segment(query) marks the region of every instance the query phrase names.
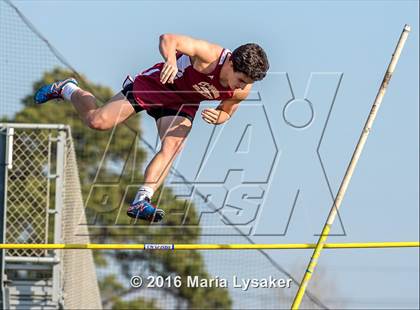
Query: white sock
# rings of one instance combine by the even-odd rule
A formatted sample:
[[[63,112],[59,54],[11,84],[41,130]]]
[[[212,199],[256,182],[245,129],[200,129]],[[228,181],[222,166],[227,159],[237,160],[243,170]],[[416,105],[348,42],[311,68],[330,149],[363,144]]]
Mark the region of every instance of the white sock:
[[[71,96],[76,90],[81,89],[78,86],[72,83],[67,83],[62,89],[62,90],[61,94],[63,98],[70,101],[71,100]]]
[[[151,187],[145,186],[141,186],[143,187],[140,187],[133,202],[133,203],[137,203],[135,202],[142,200],[146,197],[150,199],[150,201],[154,193],[154,191]]]

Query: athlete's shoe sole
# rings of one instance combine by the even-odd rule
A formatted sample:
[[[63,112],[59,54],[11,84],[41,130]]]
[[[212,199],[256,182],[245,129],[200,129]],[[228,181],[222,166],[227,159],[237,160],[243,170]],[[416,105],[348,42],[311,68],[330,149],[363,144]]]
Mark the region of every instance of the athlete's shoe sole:
[[[153,206],[148,202],[143,200],[136,203],[130,205],[127,211],[127,215],[132,218],[145,220],[151,222],[158,222],[162,221],[165,215],[165,212],[161,209],[156,208]]]
[[[57,99],[63,99],[61,93],[64,86],[69,83],[74,83],[72,84],[78,85],[78,82],[73,78],[63,80],[59,81],[49,84],[45,85],[38,89],[34,96],[34,102],[37,104],[42,104],[50,100]]]

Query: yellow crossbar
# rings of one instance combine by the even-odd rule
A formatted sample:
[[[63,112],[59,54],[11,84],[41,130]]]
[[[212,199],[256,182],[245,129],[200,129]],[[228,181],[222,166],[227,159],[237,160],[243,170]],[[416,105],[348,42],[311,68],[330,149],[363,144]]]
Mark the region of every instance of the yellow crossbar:
[[[0,244],[0,249],[79,249],[102,250],[108,249],[111,250],[245,250],[280,249],[314,249],[317,245],[309,242],[308,244]],[[420,247],[420,242],[381,242],[359,243],[329,243],[324,245],[324,248],[335,249],[366,248],[395,248],[416,247]]]

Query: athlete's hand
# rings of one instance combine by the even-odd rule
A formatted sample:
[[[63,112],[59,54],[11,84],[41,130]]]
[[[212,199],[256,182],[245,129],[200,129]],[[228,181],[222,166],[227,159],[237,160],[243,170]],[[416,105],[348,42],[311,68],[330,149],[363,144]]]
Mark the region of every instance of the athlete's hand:
[[[175,78],[178,71],[176,60],[167,60],[164,65],[161,72],[160,77],[160,82],[163,84],[168,83],[173,83]]]
[[[215,124],[215,125],[224,123],[225,122],[230,118],[229,114],[221,110],[215,109],[207,108],[202,111],[201,116],[203,120],[210,124]]]

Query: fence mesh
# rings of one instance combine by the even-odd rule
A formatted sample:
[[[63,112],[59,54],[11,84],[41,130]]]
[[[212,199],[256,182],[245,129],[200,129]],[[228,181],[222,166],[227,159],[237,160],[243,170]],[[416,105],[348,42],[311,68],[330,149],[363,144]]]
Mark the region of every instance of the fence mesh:
[[[9,170],[8,178],[7,205],[6,241],[9,243],[46,243],[48,234],[48,214],[50,181],[48,177],[49,161],[49,145],[48,132],[23,130],[16,134],[14,140],[13,169]],[[7,250],[7,255],[13,256],[34,257],[46,256],[46,250],[28,249],[20,249],[18,250]]]
[[[0,1],[0,57],[1,61],[0,72],[0,118],[6,116],[11,117],[22,108],[21,101],[25,95],[32,92],[33,82],[46,71],[58,66],[60,62],[46,47],[46,43],[37,37],[35,29],[30,28],[22,17],[17,9],[8,4],[8,1]]]
[[[152,257],[164,262],[167,255],[177,255],[176,264],[189,264],[192,269],[197,260],[203,259],[207,270],[212,277],[264,278],[270,276],[278,278],[286,278],[292,276],[271,258],[269,254],[262,251],[196,251],[164,254],[156,253],[151,254],[128,251],[122,251],[109,256],[107,267],[97,263],[97,279],[93,267],[94,262],[90,251],[80,250],[60,251],[63,263],[63,292],[65,309],[100,308],[98,282],[101,292],[103,308],[116,307],[112,300],[105,297],[112,290],[120,292],[124,301],[128,302],[139,297],[144,298],[143,308],[153,308],[172,309],[187,307],[187,303],[179,298],[180,291],[144,288],[134,289],[127,280],[130,275],[138,274],[142,275],[163,274],[161,270],[153,270],[144,263]],[[50,146],[48,140],[51,132],[30,130],[21,132],[23,138],[16,137],[15,160],[20,160],[18,171],[12,173],[18,174],[31,182],[30,186],[19,179],[10,179],[9,197],[14,200],[9,202],[8,219],[8,242],[44,243],[51,240],[51,234],[54,224],[48,211],[48,207],[52,202],[50,194],[54,192],[54,184],[48,177],[48,171],[55,171],[54,160],[55,144]],[[72,70],[17,10],[7,2],[0,1],[1,36],[0,55],[1,63],[8,63],[0,69],[0,117],[13,118],[14,114],[24,108],[20,103],[24,96],[33,92],[33,83],[39,80],[43,73],[59,65],[67,69]],[[207,216],[200,222],[202,233],[198,242],[207,243],[253,243],[248,236],[234,225],[226,225],[226,218],[219,213],[217,207],[208,201],[206,192],[197,191],[194,185],[186,181],[179,171],[172,169],[166,185],[178,196],[191,201],[193,206],[198,210],[207,212]],[[83,220],[84,211],[76,165],[74,146],[69,135],[66,145],[63,218],[63,243],[87,243],[91,240],[101,240],[101,236],[94,237],[96,227],[88,227]],[[229,285],[228,294],[232,302],[231,308],[240,309],[276,309],[289,307],[296,287],[295,281],[290,296],[286,298],[280,294],[278,289],[252,288],[246,290],[236,289]],[[19,256],[46,256],[51,253],[39,250],[8,251],[8,255]],[[303,304],[306,308],[327,308],[309,293]],[[140,142],[148,151],[147,163],[156,150],[140,136]],[[223,224],[223,235],[208,234],[205,227],[221,227]],[[154,234],[142,237],[143,243],[156,241]],[[128,267],[122,263],[125,257],[132,257],[133,265]],[[118,235],[115,240],[122,242],[129,242],[130,238]],[[205,291],[206,299],[212,299],[211,291]],[[50,160],[53,164],[49,167],[48,149],[51,151]],[[169,243],[174,236],[166,236],[165,241]],[[75,137],[76,143],[82,143],[80,137]],[[111,283],[116,285],[105,286],[100,283]],[[30,154],[31,161],[23,159]],[[30,190],[36,188],[36,196]],[[107,233],[106,229],[102,229],[102,234]],[[95,207],[101,208],[99,201]]]
[[[64,309],[101,309],[102,307],[95,267],[92,251],[78,250],[67,250],[61,252],[63,263],[63,279]],[[81,188],[73,140],[70,134],[67,135],[65,153],[64,183],[63,216],[62,221],[63,243],[90,243],[87,225],[78,228],[78,224],[85,218],[83,201],[81,193]],[[76,234],[76,229],[79,229],[80,234]]]

